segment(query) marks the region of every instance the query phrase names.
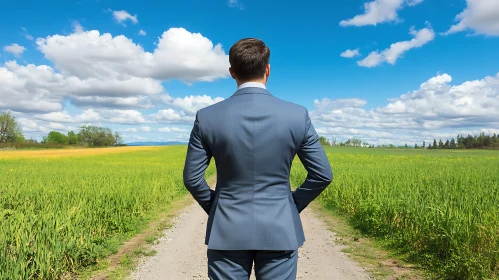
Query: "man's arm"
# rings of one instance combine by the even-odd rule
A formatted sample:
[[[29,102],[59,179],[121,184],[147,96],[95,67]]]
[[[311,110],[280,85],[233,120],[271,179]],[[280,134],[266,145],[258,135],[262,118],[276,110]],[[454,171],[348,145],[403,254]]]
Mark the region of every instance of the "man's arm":
[[[298,150],[297,154],[308,173],[306,180],[302,184],[302,185],[293,192],[293,197],[297,207],[299,213],[304,209],[332,182],[333,176],[332,170],[326,155],[320,143],[319,138],[311,122],[309,115],[307,110],[306,117],[306,131],[304,139]]]
[[[208,185],[204,177],[206,168],[208,167],[212,156],[209,149],[202,140],[201,135],[201,130],[198,118],[198,114],[197,113],[193,128],[191,132],[183,173],[183,180],[185,186],[206,213],[209,213],[213,202],[214,192]]]

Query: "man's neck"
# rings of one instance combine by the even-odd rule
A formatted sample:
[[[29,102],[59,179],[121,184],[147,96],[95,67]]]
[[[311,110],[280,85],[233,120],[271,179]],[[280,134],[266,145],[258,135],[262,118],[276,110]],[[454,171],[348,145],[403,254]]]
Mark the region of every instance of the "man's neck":
[[[238,89],[246,88],[249,87],[255,87],[262,88],[266,89],[266,87],[265,83],[261,82],[251,81],[253,82],[245,82],[241,84],[238,84]]]
[[[256,83],[263,84],[265,87],[266,83],[266,79],[253,79],[255,80],[240,81],[236,80],[237,84],[238,88],[239,87],[244,84],[247,83]]]

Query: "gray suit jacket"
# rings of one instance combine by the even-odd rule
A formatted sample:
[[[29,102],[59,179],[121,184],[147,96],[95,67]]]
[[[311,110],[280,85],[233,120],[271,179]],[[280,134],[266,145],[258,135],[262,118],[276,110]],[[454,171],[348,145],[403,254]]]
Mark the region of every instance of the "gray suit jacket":
[[[228,99],[198,111],[190,137],[184,169],[184,184],[195,199],[209,215],[205,241],[209,249],[222,250],[297,250],[305,240],[299,213],[327,187],[332,180],[332,170],[311,121],[306,108],[274,97],[265,89],[254,87],[239,89]],[[308,176],[300,187],[292,193],[289,179],[291,164],[296,154],[308,172]],[[207,184],[204,175],[212,157],[216,160],[217,182],[215,190],[211,190]]]

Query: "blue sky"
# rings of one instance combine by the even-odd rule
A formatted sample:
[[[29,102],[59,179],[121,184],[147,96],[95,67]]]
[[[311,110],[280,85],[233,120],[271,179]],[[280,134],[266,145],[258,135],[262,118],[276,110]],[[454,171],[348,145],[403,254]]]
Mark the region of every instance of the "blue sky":
[[[127,142],[149,140],[154,141],[187,140],[196,110],[227,98],[235,92],[235,83],[228,75],[228,51],[233,43],[242,37],[256,37],[265,41],[271,50],[271,76],[267,87],[275,96],[308,107],[319,134],[341,140],[357,137],[372,143],[414,143],[441,137],[450,137],[460,133],[499,132],[499,19],[499,2],[483,0],[452,1],[408,0],[317,1],[306,3],[299,1],[222,0],[212,1],[148,1],[146,5],[135,1],[20,1],[3,2],[0,12],[1,35],[0,40],[0,110],[12,110],[20,122],[26,136],[39,139],[50,130],[67,131],[88,123],[106,126],[122,132]]]

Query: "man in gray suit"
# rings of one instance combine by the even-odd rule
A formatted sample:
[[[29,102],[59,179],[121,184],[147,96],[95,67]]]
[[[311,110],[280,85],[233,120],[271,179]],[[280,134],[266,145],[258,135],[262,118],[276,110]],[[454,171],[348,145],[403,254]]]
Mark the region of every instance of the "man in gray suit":
[[[302,246],[305,240],[299,213],[310,203],[331,183],[333,174],[328,160],[319,140],[306,108],[277,98],[265,89],[270,72],[270,49],[259,39],[241,39],[229,51],[230,73],[237,83],[238,89],[230,98],[198,111],[190,137],[184,169],[184,184],[195,199],[209,216],[205,241],[208,246],[208,274],[211,279],[249,279],[254,262],[256,278],[264,280],[296,279],[298,248]],[[291,165],[296,154],[309,174],[301,186],[292,193],[289,178]],[[215,190],[210,189],[203,175],[213,156],[216,164],[217,181]]]

